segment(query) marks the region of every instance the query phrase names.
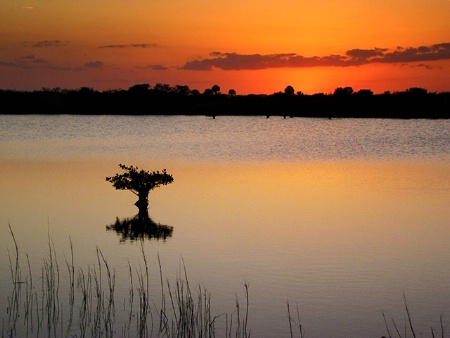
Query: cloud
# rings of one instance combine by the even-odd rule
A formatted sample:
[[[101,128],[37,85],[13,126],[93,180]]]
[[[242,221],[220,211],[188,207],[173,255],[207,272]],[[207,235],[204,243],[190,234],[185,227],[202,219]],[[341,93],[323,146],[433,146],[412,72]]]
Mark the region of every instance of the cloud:
[[[36,43],[32,44],[32,47],[37,48],[54,47],[58,47],[65,46],[69,43],[68,41],[54,40],[41,40],[43,41],[34,42]]]
[[[438,44],[429,46],[422,46],[415,48],[411,47],[407,48],[399,48],[395,51],[383,53],[383,55],[379,57],[373,59],[373,62],[388,63],[413,62],[433,61],[440,60],[450,59],[450,43],[442,43]]]
[[[159,45],[152,43],[153,44],[147,43],[141,43],[137,44],[119,44],[107,45],[99,46],[99,48],[120,48],[118,49],[125,48],[155,48],[159,47]]]
[[[28,70],[35,69],[40,69],[63,70],[71,70],[71,68],[63,66],[52,64],[45,60],[37,57],[32,54],[21,56],[11,61],[0,61],[0,66],[17,68],[22,69]]]
[[[362,65],[376,63],[385,63],[396,64],[442,60],[446,60],[450,59],[450,43],[442,43],[429,46],[411,47],[406,48],[398,47],[394,50],[390,50],[385,48],[361,49],[353,49],[349,50],[343,55],[312,56],[307,57],[294,53],[272,54],[245,54],[213,52],[210,54],[210,58],[199,59],[186,62],[181,68],[187,70],[211,70],[214,68],[225,70],[252,70],[272,68],[326,67],[345,67]]]
[[[16,67],[16,64],[14,62],[10,61],[1,61],[0,59],[0,66],[9,67]]]
[[[425,64],[418,64],[417,67],[422,67],[428,69],[432,69],[432,66]]]
[[[255,70],[259,69],[291,67],[291,68],[300,67],[335,66],[346,66],[355,65],[356,62],[350,62],[349,57],[338,55],[331,55],[323,57],[305,57],[294,53],[282,54],[270,54],[266,55],[256,54],[250,54],[246,55],[234,53],[223,53],[213,52],[213,58],[189,61],[181,68],[191,70],[210,70],[213,68],[219,68],[225,70]],[[357,62],[359,64],[362,62]]]
[[[42,66],[46,67],[49,65],[47,61],[43,59],[39,58],[32,54],[28,55],[27,55],[19,57],[12,62],[12,66],[19,68],[28,69],[29,69],[37,67],[42,67]]]
[[[152,64],[154,65],[141,66],[137,66],[136,68],[141,70],[145,70],[145,69],[161,71],[169,69],[168,67],[160,64]]]
[[[347,50],[346,55],[352,58],[361,58],[366,59],[372,57],[378,56],[382,56],[384,52],[388,50],[389,49],[374,48],[376,49],[357,49]]]
[[[420,68],[424,68],[428,70],[437,69],[443,69],[443,67],[438,65],[433,65],[421,63],[420,64],[416,64],[413,66],[412,67]],[[403,64],[403,66],[412,66],[408,64],[407,64]]]
[[[87,69],[94,69],[103,67],[103,62],[98,60],[85,63],[82,67],[75,68],[57,64],[53,64],[41,58],[37,57],[33,54],[29,54],[18,57],[13,60],[0,60],[0,66],[5,67],[10,67],[28,70],[37,69],[41,69],[63,71],[84,71]]]
[[[84,64],[85,69],[86,68],[101,68],[103,66],[103,62],[99,61],[91,61]]]

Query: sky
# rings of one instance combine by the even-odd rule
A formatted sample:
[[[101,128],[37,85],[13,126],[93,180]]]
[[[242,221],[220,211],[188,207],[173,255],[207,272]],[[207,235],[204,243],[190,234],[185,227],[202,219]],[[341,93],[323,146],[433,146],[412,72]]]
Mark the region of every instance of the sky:
[[[136,0],[0,0],[0,89],[33,90],[52,88],[76,89],[82,87],[90,87],[99,90],[127,89],[133,85],[147,83],[153,86],[158,83],[187,86],[202,91],[217,84],[225,94],[232,88],[239,94],[269,94],[283,90],[289,85],[306,94],[329,93],[338,87],[351,87],[355,90],[370,89],[377,93],[400,91],[413,87],[421,87],[433,92],[450,91],[450,0],[381,0],[373,1],[351,0],[332,0],[310,1],[279,0],[275,1],[253,0],[241,1]]]

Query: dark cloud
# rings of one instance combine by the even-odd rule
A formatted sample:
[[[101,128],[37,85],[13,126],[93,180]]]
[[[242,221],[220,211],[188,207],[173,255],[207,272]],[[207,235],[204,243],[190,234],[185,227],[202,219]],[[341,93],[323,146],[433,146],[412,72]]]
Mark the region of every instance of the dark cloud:
[[[399,48],[395,51],[383,53],[383,55],[372,60],[373,62],[388,63],[396,63],[432,61],[450,59],[450,43],[442,43],[438,44],[429,46],[422,46],[415,48],[410,47],[408,48]]]
[[[159,70],[165,70],[169,69],[168,67],[161,65],[158,64],[158,65],[139,66],[135,68],[142,69]]]
[[[24,56],[23,56],[16,59],[18,62],[22,62],[38,64],[48,64],[48,62],[46,60],[39,58],[32,54]]]
[[[372,57],[378,56],[382,56],[385,51],[387,51],[387,49],[376,48],[374,49],[353,49],[346,52],[346,55],[353,58],[361,58],[366,59]]]
[[[17,59],[7,61],[3,60],[0,60],[0,66],[7,67],[11,67],[29,70],[34,69],[40,69],[62,71],[77,71],[95,68],[99,68],[103,66],[103,62],[99,61],[93,61],[85,63],[83,67],[76,68],[68,67],[63,65],[53,64],[41,58],[37,57],[33,54],[29,54],[22,56],[15,58]]]
[[[14,62],[10,61],[1,61],[0,59],[0,66],[9,67],[16,67],[16,64]]]
[[[417,67],[422,67],[428,69],[432,69],[433,67],[429,65],[425,64],[418,64]]]
[[[155,70],[167,70],[168,68],[168,67],[161,65],[152,65],[151,64],[150,69]]]
[[[219,68],[225,70],[239,70],[243,69],[252,70],[272,68],[294,67],[336,66],[345,66],[356,65],[348,57],[339,55],[331,55],[323,57],[305,57],[294,53],[282,54],[270,54],[266,55],[256,54],[252,54],[246,55],[234,53],[222,53],[214,52],[211,58],[207,59],[188,61],[181,69],[198,70],[210,70],[213,68]]]
[[[13,61],[11,65],[17,68],[29,69],[33,68],[42,67],[46,67],[49,65],[47,61],[43,59],[39,58],[38,59],[35,55],[29,54],[31,55],[27,55],[19,57]]]
[[[443,69],[443,67],[438,65],[433,65],[421,63],[420,64],[416,64],[412,67],[423,68],[424,68],[428,70],[435,69]],[[409,64],[403,64],[403,66],[412,66]]]
[[[87,68],[101,68],[103,66],[103,62],[99,61],[90,61],[92,62],[88,62],[84,64],[84,67]]]
[[[275,54],[244,54],[215,52],[211,53],[209,58],[188,61],[181,69],[192,70],[209,70],[216,68],[227,70],[252,70],[274,68],[323,67],[345,67],[362,65],[374,63],[403,63],[420,62],[442,60],[450,59],[450,43],[442,43],[429,46],[422,46],[415,48],[410,47],[408,48],[398,47],[394,50],[382,48],[366,49],[353,49],[349,50],[343,55],[335,55],[306,57],[295,53]]]
[[[99,48],[140,48],[156,48],[160,46],[156,44],[142,43],[138,43],[140,44],[121,44],[107,45],[99,46]]]
[[[32,54],[29,55],[21,56],[11,61],[0,61],[0,66],[11,67],[30,70],[31,69],[41,69],[62,70],[70,70],[72,68],[58,65],[51,64],[47,61],[43,59],[39,58]]]
[[[43,41],[38,41],[32,44],[32,47],[36,48],[55,47],[59,47],[68,45],[69,42],[67,41],[55,40],[41,40]]]

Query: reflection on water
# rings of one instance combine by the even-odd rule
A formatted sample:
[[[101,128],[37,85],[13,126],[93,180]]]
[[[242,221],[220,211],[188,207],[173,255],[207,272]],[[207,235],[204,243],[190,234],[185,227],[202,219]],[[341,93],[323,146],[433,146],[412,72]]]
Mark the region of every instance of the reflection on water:
[[[124,242],[128,240],[133,241],[141,239],[154,239],[159,240],[161,239],[165,241],[167,238],[172,236],[173,231],[173,227],[156,223],[149,217],[143,219],[137,215],[132,218],[126,218],[119,220],[118,216],[115,223],[106,226],[106,229],[110,231],[115,231],[120,237],[120,241]]]
[[[180,257],[185,263],[191,286],[201,284],[210,292],[214,314],[234,312],[236,293],[240,294],[245,281],[249,286],[249,328],[256,337],[290,336],[286,312],[286,298],[291,302],[291,311],[298,305],[302,324],[308,337],[379,337],[387,334],[381,311],[403,328],[405,315],[403,291],[406,295],[417,334],[427,335],[431,327],[440,328],[439,317],[444,312],[444,324],[450,321],[446,310],[450,308],[449,232],[450,172],[450,130],[448,121],[327,120],[226,118],[207,119],[179,117],[155,118],[67,117],[61,116],[51,119],[32,117],[28,130],[22,117],[13,123],[18,136],[5,128],[9,140],[1,140],[0,165],[0,294],[2,303],[11,284],[8,254],[13,249],[7,224],[11,224],[21,251],[28,253],[31,267],[39,276],[42,259],[47,256],[49,234],[60,259],[60,267],[70,254],[69,238],[73,242],[75,266],[87,267],[95,263],[97,246],[115,269],[117,305],[129,296],[129,261],[139,266],[137,241],[118,242],[115,232],[104,230],[116,215],[120,222],[135,213],[134,196],[126,192],[116,192],[104,179],[121,161],[145,167],[164,167],[176,177],[176,182],[149,195],[151,216],[176,228],[176,234],[167,241],[144,241],[144,251],[149,258],[150,288],[157,291],[160,284],[157,256],[169,278],[179,275]],[[57,131],[46,130],[59,120]],[[26,256],[22,254],[23,266],[27,266]]]
[[[302,322],[309,337],[321,337],[335,331],[335,337],[364,336],[368,332],[375,336],[386,334],[380,310],[400,322],[404,316],[403,291],[408,297],[408,303],[417,325],[439,327],[439,314],[449,307],[450,273],[448,266],[450,233],[448,228],[450,187],[450,167],[448,163],[387,162],[345,162],[232,164],[166,163],[177,179],[175,183],[149,195],[152,216],[176,227],[176,234],[167,241],[146,241],[145,249],[150,261],[159,255],[166,272],[176,273],[181,256],[186,263],[191,285],[202,284],[211,292],[216,313],[233,312],[235,295],[245,281],[249,283],[251,308],[249,326],[258,337],[276,336],[280,332],[288,334],[285,303],[287,296],[293,306],[298,304]],[[4,178],[1,193],[0,215],[3,228],[0,239],[2,245],[1,290],[8,290],[10,272],[6,248],[12,249],[6,226],[10,221],[21,249],[29,255],[32,267],[39,267],[48,247],[47,242],[49,232],[61,257],[67,256],[69,236],[73,241],[76,266],[90,266],[95,260],[95,247],[100,247],[104,255],[116,268],[116,291],[128,290],[127,259],[134,263],[139,251],[134,245],[120,245],[115,232],[105,233],[105,224],[111,223],[111,215],[119,215],[119,220],[134,212],[134,196],[127,192],[117,193],[104,179],[105,173],[116,167],[117,161],[98,161],[88,162],[4,162],[0,168],[0,175]]]
[[[122,161],[126,158],[149,158],[165,162],[174,160],[227,162],[248,161],[276,161],[347,160],[374,159],[379,160],[413,158],[421,160],[441,158],[444,153],[448,160],[450,120],[395,120],[373,119],[346,119],[338,120],[297,118],[293,119],[254,117],[221,117],[213,120],[202,116],[67,116],[63,115],[49,116],[10,116],[0,115],[0,152],[3,159],[65,159],[69,158],[88,159],[111,157]]]

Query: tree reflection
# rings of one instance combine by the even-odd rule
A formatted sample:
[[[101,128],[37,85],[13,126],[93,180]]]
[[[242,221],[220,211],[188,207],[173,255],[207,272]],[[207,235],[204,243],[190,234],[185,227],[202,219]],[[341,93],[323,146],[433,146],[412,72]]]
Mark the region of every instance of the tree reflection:
[[[120,241],[124,242],[128,240],[133,241],[140,239],[154,239],[159,240],[161,239],[165,241],[167,238],[172,236],[173,230],[173,226],[163,225],[155,222],[149,217],[143,218],[137,215],[129,219],[128,217],[120,220],[117,216],[115,223],[106,226],[106,231],[115,231],[120,237]]]

